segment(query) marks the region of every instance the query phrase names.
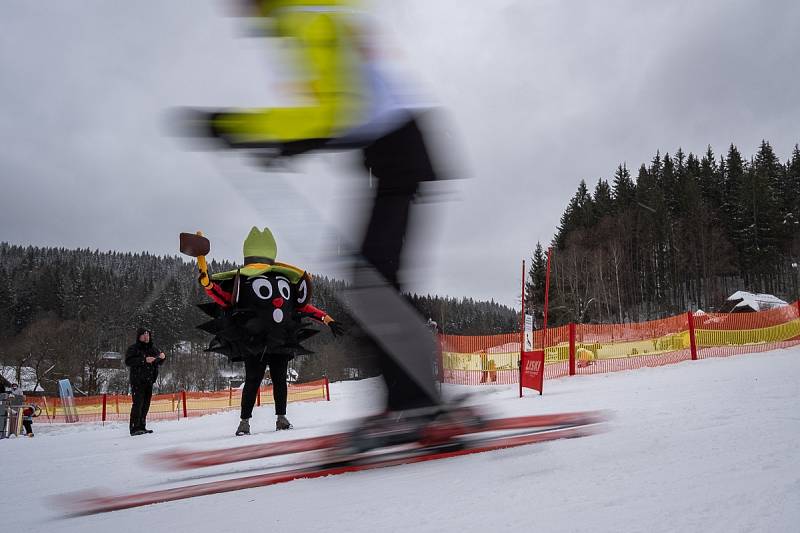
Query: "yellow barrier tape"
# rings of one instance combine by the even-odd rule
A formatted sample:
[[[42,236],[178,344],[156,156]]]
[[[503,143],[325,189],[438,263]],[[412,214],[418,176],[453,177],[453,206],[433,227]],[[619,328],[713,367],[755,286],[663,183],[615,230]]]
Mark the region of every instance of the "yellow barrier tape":
[[[706,347],[761,344],[785,341],[800,336],[800,319],[796,319],[789,322],[769,327],[746,330],[695,330],[697,347]]]

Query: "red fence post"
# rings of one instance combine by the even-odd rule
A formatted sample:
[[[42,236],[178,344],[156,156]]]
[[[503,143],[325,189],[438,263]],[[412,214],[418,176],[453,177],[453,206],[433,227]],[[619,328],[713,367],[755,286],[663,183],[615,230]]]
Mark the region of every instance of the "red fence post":
[[[569,323],[569,376],[575,375],[576,371],[575,370],[576,343],[576,325],[573,323]]]
[[[186,391],[182,389],[181,393],[181,397],[183,405],[183,416],[184,418],[188,418],[187,400]]]
[[[47,398],[48,397],[44,396],[42,397],[45,408],[44,407],[45,414],[49,423],[50,420],[50,418],[49,409],[47,403]]]
[[[692,312],[688,310],[687,314],[689,331],[689,335],[691,356],[691,360],[697,360],[697,351],[695,333],[694,317]]]
[[[798,314],[798,318],[800,318],[800,300],[799,298],[796,302],[796,305]]]
[[[325,389],[326,401],[330,401],[330,399],[329,380],[327,376],[324,377]]]
[[[260,384],[257,390],[257,399],[256,397],[257,402],[257,406],[260,407],[261,405],[261,391],[262,387],[261,384]]]
[[[102,419],[103,425],[106,420],[107,404],[107,395],[105,392],[102,396]]]

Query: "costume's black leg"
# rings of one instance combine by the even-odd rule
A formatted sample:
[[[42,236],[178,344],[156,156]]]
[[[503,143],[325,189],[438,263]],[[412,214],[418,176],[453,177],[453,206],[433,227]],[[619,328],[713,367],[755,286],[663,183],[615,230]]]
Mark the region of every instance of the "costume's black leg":
[[[276,356],[269,364],[271,378],[273,389],[273,395],[275,402],[275,412],[277,416],[286,415],[287,400],[288,394],[287,377],[288,361],[285,357]]]
[[[245,383],[243,388],[241,404],[241,419],[248,419],[252,417],[252,412],[256,399],[258,391],[266,371],[267,363],[258,358],[251,358],[245,359]]]

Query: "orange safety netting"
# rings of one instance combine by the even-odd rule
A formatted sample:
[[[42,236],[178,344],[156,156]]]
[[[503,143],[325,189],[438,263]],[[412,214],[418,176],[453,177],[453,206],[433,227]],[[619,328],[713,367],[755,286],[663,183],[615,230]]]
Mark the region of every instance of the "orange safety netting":
[[[601,373],[639,368],[646,366],[659,366],[691,359],[688,314],[683,314],[675,317],[632,324],[586,324],[576,325],[575,358],[575,374]]]
[[[466,384],[506,384],[519,382],[520,343],[524,342],[525,351],[545,349],[545,379],[573,374],[591,374],[669,364],[692,359],[766,351],[800,344],[800,302],[791,305],[760,312],[721,314],[688,313],[664,319],[632,324],[576,324],[526,333],[524,338],[518,333],[487,336],[441,335],[442,356],[440,377],[445,383]]]
[[[443,382],[476,385],[485,383],[490,384],[510,384],[518,381],[519,367],[520,337],[518,333],[484,336],[465,336],[441,335],[441,378]]]
[[[241,389],[229,389],[224,391],[204,392],[183,392],[153,395],[147,419],[154,420],[176,419],[186,417],[192,417],[230,409],[238,409],[241,404]],[[132,396],[107,394],[98,396],[76,397],[73,402],[80,422],[128,421],[132,403]],[[327,378],[311,382],[288,384],[288,402],[324,400],[329,398]],[[26,403],[39,405],[43,412],[36,422],[66,422],[66,415],[64,406],[59,397],[26,397]],[[256,405],[262,405],[274,403],[271,385],[260,387]]]
[[[800,302],[794,304],[756,313],[707,314],[694,317],[698,358],[726,356],[776,349],[800,344]]]

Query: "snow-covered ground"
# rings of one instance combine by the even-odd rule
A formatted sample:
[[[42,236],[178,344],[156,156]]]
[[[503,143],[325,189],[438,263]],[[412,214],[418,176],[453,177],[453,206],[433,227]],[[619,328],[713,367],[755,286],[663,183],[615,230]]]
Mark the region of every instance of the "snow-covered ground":
[[[420,464],[290,483],[86,517],[63,519],[47,496],[101,486],[118,493],[184,481],[189,474],[152,470],[145,456],[150,452],[175,447],[210,448],[318,435],[340,427],[350,418],[369,413],[381,388],[378,380],[331,384],[332,401],[289,405],[289,416],[297,429],[276,435],[270,406],[257,409],[253,420],[254,436],[233,438],[238,413],[230,412],[196,419],[152,423],[153,435],[130,438],[125,425],[51,426],[35,423],[36,437],[0,441],[0,475],[4,488],[0,504],[1,531],[151,532],[158,531],[220,532],[229,531],[329,532],[425,531],[585,531],[800,532],[800,347],[761,354],[688,362],[664,367],[546,381],[543,397],[528,391],[521,401],[515,387],[481,387],[474,402],[486,404],[493,414],[505,416],[589,409],[612,409],[616,414],[608,432],[598,435]],[[212,473],[240,472],[262,463],[218,467]]]

